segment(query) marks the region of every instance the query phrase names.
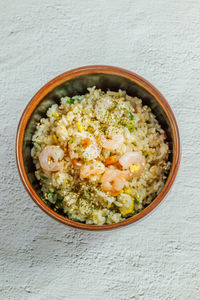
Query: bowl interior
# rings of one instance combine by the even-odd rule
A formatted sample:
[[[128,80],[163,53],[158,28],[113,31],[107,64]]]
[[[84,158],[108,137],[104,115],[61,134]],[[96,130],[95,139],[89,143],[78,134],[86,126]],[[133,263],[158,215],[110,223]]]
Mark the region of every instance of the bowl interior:
[[[36,124],[39,122],[42,117],[45,117],[47,110],[51,105],[56,103],[60,104],[60,98],[66,96],[72,97],[72,96],[85,94],[87,92],[87,88],[90,87],[95,86],[105,91],[109,89],[114,91],[118,91],[118,89],[126,90],[127,94],[131,96],[136,96],[142,99],[143,103],[149,105],[156,116],[163,129],[167,132],[167,139],[171,152],[169,159],[172,163],[174,148],[172,129],[168,118],[165,112],[161,106],[157,101],[152,94],[151,94],[140,85],[133,81],[122,76],[110,74],[99,74],[94,74],[82,75],[70,80],[69,80],[58,86],[49,93],[45,97],[38,105],[32,114],[26,127],[23,142],[23,158],[26,172],[31,185],[40,198],[42,195],[39,183],[34,175],[35,169],[32,159],[31,155],[32,141],[32,136],[36,128]]]

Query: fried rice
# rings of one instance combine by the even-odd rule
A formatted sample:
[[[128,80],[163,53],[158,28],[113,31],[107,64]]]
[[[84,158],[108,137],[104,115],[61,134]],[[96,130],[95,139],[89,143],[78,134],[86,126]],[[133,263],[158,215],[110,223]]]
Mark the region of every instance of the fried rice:
[[[98,225],[117,223],[141,211],[156,198],[164,186],[170,168],[169,155],[169,147],[166,141],[166,134],[149,107],[142,104],[142,100],[136,97],[131,97],[121,90],[117,92],[109,91],[105,92],[92,86],[85,95],[60,98],[60,105],[54,104],[48,110],[45,118],[41,119],[32,138],[33,146],[31,153],[36,170],[35,175],[41,186],[44,202],[57,212],[74,221]],[[124,160],[129,154],[128,165],[123,165]],[[137,158],[142,158],[143,164]]]

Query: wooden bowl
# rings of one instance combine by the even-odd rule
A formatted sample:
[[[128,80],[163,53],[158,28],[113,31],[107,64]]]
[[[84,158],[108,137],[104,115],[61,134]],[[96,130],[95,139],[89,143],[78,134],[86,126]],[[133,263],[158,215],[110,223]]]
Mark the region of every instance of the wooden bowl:
[[[177,174],[180,162],[180,138],[177,123],[174,115],[168,103],[162,94],[149,82],[137,74],[121,68],[110,66],[98,65],[96,66],[87,66],[71,70],[58,76],[43,86],[29,102],[22,115],[18,126],[16,140],[16,156],[19,173],[22,181],[28,193],[38,206],[50,216],[59,221],[67,225],[81,229],[90,230],[106,230],[118,228],[122,226],[126,226],[141,219],[152,211],[164,198],[169,191],[174,181]],[[169,158],[172,163],[168,177],[164,187],[157,197],[145,208],[137,214],[119,223],[108,225],[89,225],[70,220],[54,211],[41,200],[42,195],[39,183],[36,179],[34,174],[35,168],[31,156],[32,141],[31,140],[37,124],[41,118],[45,116],[47,110],[53,103],[59,103],[60,98],[67,95],[71,97],[78,94],[86,94],[87,88],[93,86],[105,90],[109,89],[115,91],[119,89],[126,90],[127,94],[131,96],[136,96],[142,99],[144,104],[149,105],[159,121],[162,127],[166,132],[171,153]]]

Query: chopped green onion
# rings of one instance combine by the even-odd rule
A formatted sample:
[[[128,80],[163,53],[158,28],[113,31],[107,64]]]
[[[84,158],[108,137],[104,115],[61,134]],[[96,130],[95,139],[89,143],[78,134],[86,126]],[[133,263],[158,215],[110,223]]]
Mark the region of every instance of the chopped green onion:
[[[62,201],[64,198],[61,194],[57,193],[49,192],[47,196],[49,202],[56,205],[57,208],[62,208]]]
[[[63,196],[58,193],[57,196],[57,200],[61,201],[65,198]]]
[[[134,123],[131,123],[127,124],[127,127],[128,129],[131,133],[134,132],[135,128],[136,127],[132,124]]]
[[[138,205],[139,204],[139,200],[135,197],[134,196],[135,203]]]
[[[134,118],[134,116],[132,112],[129,112],[130,119],[133,120]]]
[[[50,202],[54,204],[56,202],[56,198],[54,193],[53,192],[49,192],[47,196],[49,201]]]
[[[47,177],[43,176],[39,177],[42,178],[40,179],[44,181],[48,179]]]
[[[72,143],[73,145],[74,140],[72,139],[68,142],[70,146]]]
[[[57,201],[55,205],[57,207],[55,208],[62,209],[63,207],[62,202],[58,201]]]
[[[151,108],[149,107],[147,108],[149,112],[151,112]]]
[[[62,199],[63,201],[64,197],[58,193],[57,195],[56,193],[57,200],[55,204],[56,208],[61,209],[63,207],[62,203]]]
[[[68,104],[73,104],[75,100],[76,99],[71,98],[69,99],[67,99],[66,102]]]

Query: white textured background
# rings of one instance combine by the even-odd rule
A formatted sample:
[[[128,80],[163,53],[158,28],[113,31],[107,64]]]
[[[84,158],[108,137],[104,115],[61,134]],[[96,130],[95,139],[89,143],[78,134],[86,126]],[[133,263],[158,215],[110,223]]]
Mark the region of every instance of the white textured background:
[[[118,1],[114,0],[92,1],[35,0],[29,1],[0,0],[0,173],[1,202],[0,211],[0,299],[77,300],[127,300],[131,299],[138,300],[200,300],[200,295],[200,0],[154,0],[130,0]],[[25,191],[20,181],[16,167],[14,146],[16,129],[21,113],[30,99],[42,85],[57,75],[72,68],[90,64],[107,64],[120,66],[134,71],[148,79],[166,96],[176,115],[182,136],[182,164],[174,187],[164,203],[151,215],[143,221],[120,231],[96,233],[78,231],[58,223],[46,215],[34,204]]]

